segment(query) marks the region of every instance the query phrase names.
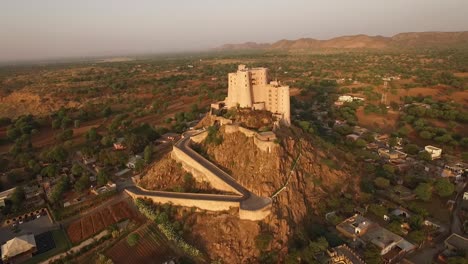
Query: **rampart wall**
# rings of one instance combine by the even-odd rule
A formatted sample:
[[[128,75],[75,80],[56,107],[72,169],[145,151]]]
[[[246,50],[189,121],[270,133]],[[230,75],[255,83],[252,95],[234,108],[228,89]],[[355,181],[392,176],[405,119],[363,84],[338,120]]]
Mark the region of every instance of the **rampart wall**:
[[[162,203],[160,204],[170,203],[178,206],[191,207],[195,207],[203,210],[214,211],[226,211],[232,208],[239,208],[239,202],[235,201],[213,200],[206,200],[190,198],[163,197],[161,196],[146,194],[142,194],[134,193],[129,190],[125,191],[134,199],[140,198],[145,199],[151,199],[155,203]],[[254,217],[256,215],[253,215],[249,217]],[[247,218],[250,215],[246,215]]]
[[[181,163],[184,170],[191,173],[197,181],[201,182],[205,181],[210,182],[211,186],[216,189],[224,191],[233,193],[240,194],[237,190],[222,180],[220,178],[191,157],[175,146],[174,145],[171,155],[173,159]]]
[[[276,143],[272,141],[268,141],[262,140],[257,137],[258,133],[252,130],[236,125],[231,125],[229,124],[224,126],[225,128],[225,133],[231,133],[240,132],[244,134],[245,136],[254,138],[254,143],[259,149],[268,153],[271,153],[272,150],[277,147]]]

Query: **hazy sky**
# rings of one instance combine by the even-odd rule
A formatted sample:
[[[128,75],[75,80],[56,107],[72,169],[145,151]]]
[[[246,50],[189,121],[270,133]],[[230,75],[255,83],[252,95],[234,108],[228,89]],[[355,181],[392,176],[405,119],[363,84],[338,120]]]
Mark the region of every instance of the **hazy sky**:
[[[24,0],[0,0],[0,61],[25,60],[47,58],[165,52],[213,48],[226,43],[239,43],[248,41],[271,42],[282,39],[294,39],[305,37],[324,39],[343,35],[362,34],[390,36],[401,32],[424,31],[459,31],[468,30],[468,0],[213,0]]]

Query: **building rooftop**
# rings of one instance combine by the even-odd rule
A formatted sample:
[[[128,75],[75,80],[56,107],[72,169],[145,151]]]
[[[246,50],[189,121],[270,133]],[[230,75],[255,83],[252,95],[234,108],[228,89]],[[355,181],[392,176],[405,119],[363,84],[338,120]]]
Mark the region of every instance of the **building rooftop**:
[[[456,248],[460,250],[467,251],[468,249],[468,238],[464,237],[454,233],[452,233],[445,241],[445,243],[448,247],[449,246]]]
[[[343,233],[348,236],[355,236],[355,235],[359,236],[366,232],[368,228],[372,225],[372,222],[364,217],[360,215],[357,214],[345,220],[341,223],[337,225],[337,229]]]
[[[441,148],[438,148],[434,146],[428,145],[424,147],[426,148],[424,149],[428,150],[437,151],[441,150]]]
[[[28,251],[34,248],[36,248],[36,244],[35,239],[33,234],[26,234],[28,235],[24,235],[17,237],[16,237],[6,242],[5,244],[1,246],[1,252],[2,260],[3,260],[14,257],[18,255]]]
[[[384,228],[379,226],[375,226],[372,230],[366,233],[363,237],[366,241],[369,241],[375,245],[382,249],[387,247],[394,243],[396,243],[400,242],[403,238],[398,235],[395,234]]]
[[[365,263],[360,257],[360,256],[347,246],[345,245],[341,245],[339,246],[334,248],[329,252],[328,253],[331,259],[332,260],[328,263],[346,263],[361,264],[365,264]]]

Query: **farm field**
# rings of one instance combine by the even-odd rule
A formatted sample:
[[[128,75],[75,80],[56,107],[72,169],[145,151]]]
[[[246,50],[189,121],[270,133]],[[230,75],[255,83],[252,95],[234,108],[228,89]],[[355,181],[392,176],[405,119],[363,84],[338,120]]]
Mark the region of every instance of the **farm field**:
[[[126,239],[123,239],[117,243],[111,248],[105,252],[105,255],[111,259],[116,264],[123,263],[162,263],[178,256],[180,256],[171,249],[170,243],[158,229],[155,223],[149,223],[139,228],[136,232],[140,237],[138,242],[134,247],[129,246]]]
[[[117,223],[123,220],[128,219],[137,219],[137,215],[135,211],[129,207],[128,203],[121,201],[121,202],[111,205],[99,211],[93,213],[89,215],[83,217],[71,223],[67,228],[67,233],[72,243],[75,244],[83,240],[87,239],[101,231],[112,224]]]

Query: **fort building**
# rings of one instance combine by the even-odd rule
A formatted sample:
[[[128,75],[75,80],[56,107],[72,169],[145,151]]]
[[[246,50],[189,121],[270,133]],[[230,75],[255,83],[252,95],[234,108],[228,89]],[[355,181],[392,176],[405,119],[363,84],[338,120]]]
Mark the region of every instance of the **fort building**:
[[[266,110],[272,112],[275,117],[283,124],[290,126],[290,101],[289,86],[282,85],[277,81],[270,81],[267,68],[248,68],[244,65],[239,65],[237,72],[231,73],[228,74],[228,95],[224,102],[227,108],[237,107],[246,108],[250,108],[254,110]]]

